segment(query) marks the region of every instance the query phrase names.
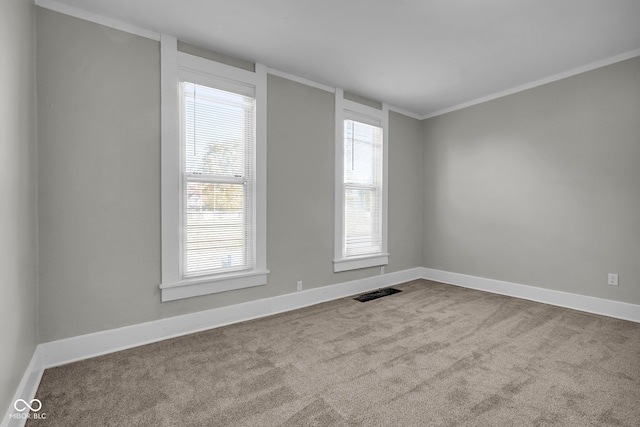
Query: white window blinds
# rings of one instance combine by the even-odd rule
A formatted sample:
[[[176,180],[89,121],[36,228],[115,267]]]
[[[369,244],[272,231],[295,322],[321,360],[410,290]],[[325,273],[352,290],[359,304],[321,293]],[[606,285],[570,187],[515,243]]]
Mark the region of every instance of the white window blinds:
[[[382,217],[383,131],[382,127],[347,118],[344,122],[344,230],[343,257],[354,257],[380,253],[382,249]]]
[[[251,269],[254,263],[254,201],[255,98],[235,93],[183,81],[180,85],[183,152],[182,172],[183,193],[182,212],[183,277],[191,277]]]

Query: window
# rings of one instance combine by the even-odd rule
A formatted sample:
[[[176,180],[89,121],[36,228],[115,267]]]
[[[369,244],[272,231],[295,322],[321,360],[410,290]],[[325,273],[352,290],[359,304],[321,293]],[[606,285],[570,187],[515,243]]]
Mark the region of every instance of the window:
[[[386,127],[388,111],[384,104],[380,110],[351,101],[343,98],[343,92],[339,89],[336,94],[336,222],[334,272],[384,265],[388,264],[387,241],[387,229],[386,157],[387,148]]]
[[[382,127],[360,122],[354,119],[347,119],[343,121],[344,133],[344,159],[343,163],[344,177],[344,229],[343,256],[348,257],[375,254],[379,254],[382,248],[381,211],[382,167]]]
[[[225,272],[246,270],[253,268],[253,244],[254,240],[253,207],[254,202],[253,165],[255,134],[254,119],[255,101],[252,97],[183,81],[180,85],[180,108],[183,188],[183,243],[183,277],[194,277]]]
[[[257,63],[255,72],[243,70],[177,51],[175,38],[162,36],[162,232],[162,301],[166,301],[266,284],[267,275],[266,260],[265,145],[266,69]]]

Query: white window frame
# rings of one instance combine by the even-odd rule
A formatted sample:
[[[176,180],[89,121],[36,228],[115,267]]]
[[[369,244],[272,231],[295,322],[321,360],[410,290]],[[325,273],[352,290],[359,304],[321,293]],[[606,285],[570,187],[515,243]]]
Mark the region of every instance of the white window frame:
[[[373,108],[344,98],[344,93],[342,89],[336,89],[335,98],[335,211],[334,215],[335,221],[334,250],[334,272],[338,272],[378,266],[388,265],[388,248],[388,146],[388,105],[383,103],[381,109]],[[352,256],[348,257],[344,256],[345,226],[344,173],[344,120],[350,118],[365,123],[380,125],[383,131],[383,150],[381,209],[381,222],[382,244],[380,253],[359,256]]]
[[[161,163],[162,263],[161,302],[163,302],[238,289],[263,285],[267,284],[266,250],[266,66],[256,63],[255,72],[244,70],[178,51],[176,38],[162,34],[161,39]],[[253,88],[256,102],[255,178],[255,194],[254,216],[255,220],[254,269],[186,279],[182,277],[182,216],[181,212],[182,196],[179,80],[186,76],[188,81],[221,89],[232,90],[239,85]]]

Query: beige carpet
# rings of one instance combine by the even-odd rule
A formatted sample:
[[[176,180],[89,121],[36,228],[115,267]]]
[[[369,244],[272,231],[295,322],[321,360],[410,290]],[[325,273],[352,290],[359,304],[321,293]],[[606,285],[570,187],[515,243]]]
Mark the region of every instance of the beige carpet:
[[[37,393],[47,417],[46,421],[29,421],[28,425],[72,426],[125,425],[172,426],[330,426],[334,425],[391,426],[602,426],[640,426],[640,324],[550,306],[427,281],[416,281],[396,286],[403,292],[364,303],[347,298],[279,315],[199,333],[46,370]]]

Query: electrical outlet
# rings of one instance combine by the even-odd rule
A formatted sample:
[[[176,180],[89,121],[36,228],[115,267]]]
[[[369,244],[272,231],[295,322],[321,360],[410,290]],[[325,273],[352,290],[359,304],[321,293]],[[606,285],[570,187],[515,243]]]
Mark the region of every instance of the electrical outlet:
[[[297,281],[297,291],[302,291],[303,287],[302,289],[302,283],[304,282],[300,281]]]
[[[614,273],[609,273],[608,276],[608,285],[617,286],[618,286],[618,274]]]
[[[384,275],[385,273],[385,266],[381,266],[380,269],[380,275]]]

